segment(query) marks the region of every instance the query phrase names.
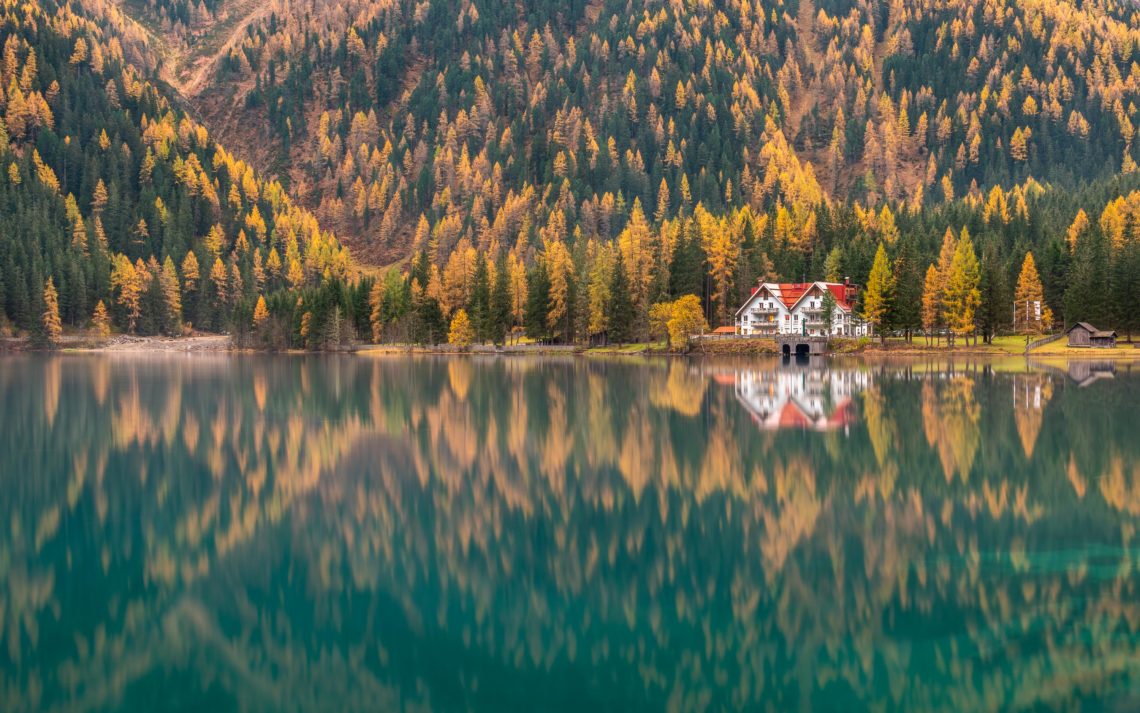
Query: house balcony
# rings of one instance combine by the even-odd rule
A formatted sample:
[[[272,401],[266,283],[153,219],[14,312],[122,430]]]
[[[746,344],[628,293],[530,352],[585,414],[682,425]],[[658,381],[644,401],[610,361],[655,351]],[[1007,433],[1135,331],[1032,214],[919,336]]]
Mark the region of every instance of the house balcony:
[[[769,308],[756,307],[751,310],[752,314],[759,315],[775,315],[778,311],[775,307]]]

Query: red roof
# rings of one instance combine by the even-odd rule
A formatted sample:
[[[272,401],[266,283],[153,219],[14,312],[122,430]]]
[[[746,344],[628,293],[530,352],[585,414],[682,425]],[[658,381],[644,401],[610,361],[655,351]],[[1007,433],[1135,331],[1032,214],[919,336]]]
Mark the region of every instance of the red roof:
[[[782,283],[767,285],[762,285],[752,288],[749,300],[737,310],[738,315],[761,289],[769,288],[768,293],[775,297],[773,288],[779,292],[778,298],[789,311],[813,288],[817,285],[823,285],[832,293],[838,306],[846,312],[852,312],[854,305],[854,301],[859,287],[850,284],[842,283],[810,282],[812,283]]]
[[[852,297],[854,297],[855,289],[853,286],[840,284],[828,283],[827,286],[832,293],[838,305],[846,311],[850,311],[854,306],[847,301],[847,293],[849,289]]]
[[[808,292],[818,283],[780,283],[781,300],[789,310]],[[837,283],[822,283],[831,291],[839,307],[849,312],[853,305],[847,301],[847,292],[850,287],[854,297],[854,286]]]
[[[779,286],[782,300],[789,309],[795,304],[814,283],[781,283]]]

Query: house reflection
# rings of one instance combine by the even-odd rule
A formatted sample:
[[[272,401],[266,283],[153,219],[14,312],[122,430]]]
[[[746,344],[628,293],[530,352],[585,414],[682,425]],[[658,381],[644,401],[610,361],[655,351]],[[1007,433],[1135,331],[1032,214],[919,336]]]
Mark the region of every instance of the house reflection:
[[[847,430],[857,417],[853,397],[871,386],[874,378],[870,372],[857,370],[797,369],[786,368],[766,371],[750,370],[737,371],[733,385],[736,398],[750,414],[754,423],[762,430],[794,429],[820,431]]]

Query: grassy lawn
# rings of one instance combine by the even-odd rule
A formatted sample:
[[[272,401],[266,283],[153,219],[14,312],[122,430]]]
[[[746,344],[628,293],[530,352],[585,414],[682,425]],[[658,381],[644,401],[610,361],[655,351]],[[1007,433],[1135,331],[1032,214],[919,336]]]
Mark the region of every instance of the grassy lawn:
[[[1007,336],[996,336],[993,340],[992,346],[1004,352],[1012,354],[1023,354],[1027,345],[1035,339],[1031,338],[1027,341],[1024,335],[1011,335]]]
[[[1009,336],[995,337],[992,343],[988,344],[979,339],[976,345],[970,340],[969,345],[962,339],[957,340],[953,348],[949,347],[945,339],[940,342],[927,342],[926,338],[921,336],[915,336],[909,344],[903,337],[889,337],[886,341],[888,350],[908,350],[929,351],[935,353],[952,353],[958,351],[964,351],[972,353],[1023,354],[1026,344],[1024,336]],[[874,349],[878,344],[877,340],[872,339],[869,346]]]
[[[960,339],[952,349],[943,341],[938,345],[928,345],[924,337],[916,337],[909,345],[903,338],[887,338],[887,352],[893,351],[902,352],[911,351],[934,354],[953,354],[957,352],[1015,356],[1023,355],[1027,342],[1024,335],[996,336],[991,343],[987,344],[980,340],[977,345],[966,344]],[[1119,342],[1116,349],[1069,348],[1065,338],[1034,349],[1030,355],[1038,357],[1096,358],[1135,359],[1140,358],[1140,349],[1136,349],[1133,344]],[[876,350],[877,342],[873,342],[870,346],[872,351]]]
[[[1118,346],[1114,349],[1074,348],[1069,348],[1065,339],[1051,343],[1033,351],[1032,356],[1055,356],[1097,358],[1140,358],[1140,351],[1135,345],[1124,342],[1118,342]]]
[[[631,344],[618,346],[614,345],[603,347],[594,347],[587,350],[586,353],[591,354],[629,354],[629,355],[660,352],[666,352],[666,345],[664,341],[659,342]]]

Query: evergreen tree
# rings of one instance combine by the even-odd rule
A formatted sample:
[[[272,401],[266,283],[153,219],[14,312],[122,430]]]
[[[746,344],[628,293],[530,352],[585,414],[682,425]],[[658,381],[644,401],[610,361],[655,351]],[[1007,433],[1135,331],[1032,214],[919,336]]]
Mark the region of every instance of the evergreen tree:
[[[413,330],[415,341],[421,344],[432,345],[439,344],[445,337],[447,324],[439,303],[435,298],[426,297],[421,299],[416,309],[417,324]]]
[[[1140,329],[1140,241],[1134,238],[1128,241],[1120,240],[1112,256],[1110,297],[1113,316],[1112,327],[1125,335],[1128,341],[1132,341],[1132,335]]]
[[[621,345],[629,342],[634,337],[634,329],[635,309],[630,293],[628,278],[622,256],[620,251],[616,251],[616,256],[610,288],[610,301],[607,324],[607,332],[609,341]]]
[[[702,295],[705,279],[703,250],[699,239],[694,235],[688,236],[689,231],[682,231],[674,247],[671,263],[669,293],[674,299],[687,294]]]
[[[490,297],[490,305],[488,338],[497,345],[502,345],[505,341],[511,322],[511,297],[509,268],[505,258],[500,258],[495,273],[495,278]]]
[[[824,289],[821,301],[821,309],[826,327],[826,334],[830,335],[833,329],[835,313],[838,308],[838,303],[833,293],[830,289]]]
[[[1065,296],[1068,290],[1072,263],[1072,257],[1061,240],[1055,239],[1048,244],[1040,267],[1045,301],[1051,309],[1054,315],[1059,314],[1064,315],[1065,307]]]
[[[1110,259],[1108,242],[1100,230],[1088,230],[1078,239],[1074,248],[1069,284],[1065,294],[1065,324],[1070,325],[1079,321],[1089,322],[1102,329],[1110,325],[1112,316],[1109,274]]]
[[[138,331],[145,335],[153,335],[165,332],[167,318],[169,313],[161,280],[161,272],[156,262],[150,269],[141,263],[136,266],[136,271],[141,275],[144,287],[141,297],[140,314],[138,325]]]
[[[922,327],[921,313],[922,293],[924,285],[920,264],[917,257],[913,238],[908,235],[899,241],[899,251],[894,264],[895,290],[890,321],[894,329],[902,330],[908,342],[912,340],[913,333]]]
[[[987,247],[983,255],[980,273],[980,303],[978,312],[975,318],[977,327],[986,343],[992,343],[993,337],[1008,326],[1010,320],[1009,297],[1004,266],[1000,262],[992,247]]]
[[[527,336],[536,341],[545,341],[550,339],[550,327],[548,323],[548,316],[550,309],[550,281],[545,264],[541,261],[527,274],[527,300],[524,321]]]
[[[468,309],[469,317],[475,340],[482,342],[493,339],[491,319],[491,292],[487,260],[481,254],[476,257],[476,265],[473,284]]]

